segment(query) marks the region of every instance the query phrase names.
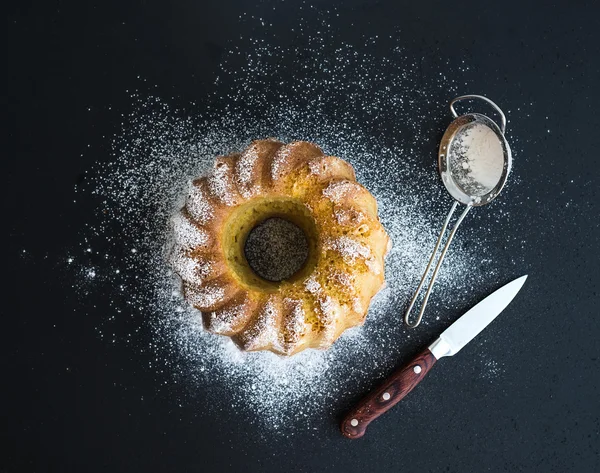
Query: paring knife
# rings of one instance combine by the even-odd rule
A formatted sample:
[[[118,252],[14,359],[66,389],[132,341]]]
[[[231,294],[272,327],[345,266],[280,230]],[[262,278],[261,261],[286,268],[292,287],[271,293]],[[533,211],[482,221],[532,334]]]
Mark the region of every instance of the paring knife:
[[[346,416],[341,424],[341,430],[343,435],[351,439],[359,438],[363,436],[369,424],[396,404],[412,391],[441,357],[455,355],[499,315],[510,303],[522,287],[527,277],[527,274],[507,284],[494,292],[465,313],[447,329],[427,348],[422,351],[409,363],[396,371],[381,385],[366,396]]]

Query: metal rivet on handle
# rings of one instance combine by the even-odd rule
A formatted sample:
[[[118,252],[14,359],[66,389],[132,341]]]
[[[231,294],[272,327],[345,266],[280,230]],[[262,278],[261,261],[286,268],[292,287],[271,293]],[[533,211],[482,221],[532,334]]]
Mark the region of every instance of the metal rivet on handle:
[[[358,425],[359,421],[356,419],[352,419],[350,422],[351,426],[356,427]]]
[[[419,366],[421,365],[416,365],[415,367],[414,365],[413,371],[417,374],[419,374],[422,370],[423,369]]]
[[[383,392],[382,398],[387,401],[388,400],[389,400],[391,396],[390,393],[386,392],[384,394]]]

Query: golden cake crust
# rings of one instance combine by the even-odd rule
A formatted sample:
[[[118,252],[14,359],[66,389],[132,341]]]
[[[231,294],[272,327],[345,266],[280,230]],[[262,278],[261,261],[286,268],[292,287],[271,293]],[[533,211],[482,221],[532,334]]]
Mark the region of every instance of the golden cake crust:
[[[202,313],[205,328],[211,332],[231,337],[242,350],[269,350],[279,354],[291,355],[307,348],[328,348],[346,329],[363,323],[371,300],[384,284],[384,258],[389,248],[389,237],[378,220],[376,199],[357,181],[352,166],[338,157],[325,155],[316,144],[300,141],[285,144],[273,139],[253,141],[242,153],[218,157],[210,173],[192,182],[184,207],[172,219],[173,243],[169,253],[169,264],[181,279],[185,299]],[[249,269],[243,253],[245,238],[253,227],[270,216],[287,218],[302,228],[309,239],[309,259],[304,268],[288,280],[275,283],[263,280]]]

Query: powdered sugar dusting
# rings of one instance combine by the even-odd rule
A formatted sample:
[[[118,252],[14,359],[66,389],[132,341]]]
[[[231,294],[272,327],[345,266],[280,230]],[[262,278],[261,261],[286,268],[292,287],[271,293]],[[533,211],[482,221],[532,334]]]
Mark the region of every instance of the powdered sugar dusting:
[[[328,279],[336,284],[340,284],[348,289],[354,289],[353,280],[352,276],[350,274],[336,270],[334,270],[328,275]]]
[[[210,272],[211,264],[208,260],[201,261],[186,254],[186,252],[180,249],[173,249],[169,257],[169,264],[173,267],[175,272],[180,276],[182,280],[196,285],[200,285]]]
[[[349,196],[363,189],[359,185],[350,181],[343,180],[341,181],[334,181],[330,182],[328,186],[322,190],[324,195],[334,202],[339,203]]]
[[[226,161],[218,161],[215,165],[211,174],[208,179],[208,185],[211,193],[226,205],[230,206],[236,204],[235,192],[232,180],[232,171],[230,163]]]
[[[335,315],[340,312],[340,304],[329,295],[325,293],[320,283],[316,280],[314,276],[310,276],[304,283],[306,290],[316,298],[317,308],[320,315],[319,322],[322,332],[322,342],[321,346],[327,347],[332,343],[335,330],[334,321],[335,323]]]
[[[369,247],[352,238],[344,236],[327,239],[324,242],[324,248],[334,250],[338,252],[346,259],[351,262],[353,262],[358,258],[368,259],[371,255],[371,251]]]
[[[333,320],[333,316],[337,313],[337,309],[339,305],[333,298],[328,295],[326,295],[318,299],[321,312],[324,316],[321,321],[325,326],[330,325],[331,321]]]
[[[319,176],[321,175],[323,170],[322,167],[322,163],[320,159],[312,159],[308,161],[309,172],[314,175]]]
[[[474,123],[464,127],[452,142],[448,155],[450,159],[449,164],[452,170],[452,174],[464,191],[473,196],[482,196],[491,191],[499,182],[503,173],[504,159],[503,145],[493,129],[484,124]]]
[[[357,225],[361,223],[365,219],[365,215],[361,212],[351,208],[337,208],[333,211],[337,222],[341,225]]]
[[[214,209],[208,198],[205,194],[202,188],[192,185],[190,192],[186,201],[186,207],[191,217],[195,219],[200,224],[208,223],[214,214]]]
[[[292,349],[306,331],[305,316],[305,312],[302,306],[302,301],[286,298],[283,302],[284,306],[288,312],[288,316],[284,322],[285,343]]]
[[[358,259],[362,259],[372,273],[376,274],[380,274],[381,270],[380,265],[372,254],[369,247],[352,238],[345,236],[340,236],[340,237],[324,239],[324,248],[336,251],[341,255],[346,262],[353,264]]]
[[[319,283],[314,276],[308,277],[304,284],[307,291],[313,295],[317,295],[321,293],[322,289],[321,285]]]
[[[253,173],[258,157],[256,145],[252,145],[244,151],[236,162],[236,169],[235,173],[238,190],[243,197],[248,198],[252,196],[258,189],[252,187],[252,179]]]
[[[249,350],[255,350],[272,345],[279,346],[278,340],[279,328],[278,320],[279,316],[279,308],[275,302],[274,297],[271,297],[259,312],[255,323],[244,332],[245,344],[245,348]]]
[[[218,303],[223,302],[225,296],[225,292],[224,288],[218,285],[211,284],[208,284],[197,287],[188,287],[186,294],[187,298],[194,307],[205,308],[211,307]]]
[[[172,218],[173,232],[176,244],[183,248],[191,249],[191,248],[205,245],[208,243],[209,239],[208,233],[191,222],[189,220],[183,213],[179,212]]]
[[[216,311],[209,312],[208,316],[209,324],[208,329],[213,332],[223,334],[231,333],[233,328],[246,316],[246,300],[244,302],[223,308]]]
[[[289,144],[281,147],[275,155],[273,159],[271,170],[271,177],[274,182],[278,180],[281,176],[282,170],[286,164],[291,153],[293,148],[294,144]]]
[[[116,311],[97,329],[101,338],[109,343],[127,343],[152,352],[150,368],[177,381],[170,386],[188,386],[190,394],[169,392],[181,402],[197,403],[196,392],[211,401],[198,403],[198,412],[227,410],[249,424],[265,427],[264,432],[288,435],[296,429],[321,429],[325,418],[336,419],[345,401],[359,397],[367,386],[394,366],[400,356],[421,348],[453,319],[475,285],[498,283],[497,261],[509,258],[504,251],[495,252],[469,236],[469,227],[458,234],[440,272],[421,331],[405,331],[399,318],[419,281],[447,209],[447,195],[436,173],[437,140],[449,121],[447,101],[464,88],[467,66],[443,60],[423,66],[400,46],[381,47],[377,39],[366,39],[365,45],[353,46],[338,42],[319,21],[304,22],[305,55],[299,57],[295,47],[283,48],[270,30],[225,49],[214,94],[206,103],[180,113],[172,104],[145,94],[132,94],[137,110],[125,119],[123,133],[114,140],[114,163],[98,167],[95,178],[76,190],[105,196],[110,202],[105,224],[88,227],[82,240],[81,255],[69,249],[70,267],[77,271],[79,292],[106,291]],[[229,338],[205,332],[199,312],[183,302],[179,285],[165,261],[168,220],[181,206],[181,196],[190,181],[211,169],[215,157],[244,149],[254,139],[275,135],[283,141],[305,140],[317,143],[327,154],[343,157],[355,167],[358,181],[377,197],[381,221],[395,244],[388,255],[385,268],[388,285],[372,300],[365,326],[348,331],[327,351],[307,350],[287,359],[268,352],[242,353]],[[281,313],[272,300],[265,305],[245,344],[248,348],[281,343],[272,328]],[[191,217],[202,224],[212,210],[202,191],[192,190],[186,207]],[[133,310],[140,328],[150,325],[155,336],[149,349],[135,331],[124,333],[118,322]],[[194,293],[198,305],[211,305],[225,297],[225,293],[208,287]],[[216,188],[227,181],[219,180],[209,191],[226,198],[230,193]],[[107,259],[91,259],[98,247],[106,247]],[[188,262],[180,270],[186,275],[201,269]],[[371,55],[372,48],[388,51],[384,58]],[[353,248],[348,254],[361,257],[362,249]],[[490,205],[503,207],[501,198]],[[418,395],[412,407],[419,408]],[[313,73],[317,63],[321,74]]]
[[[363,313],[364,309],[361,299],[358,297],[356,297],[352,299],[352,308],[355,312],[359,313]]]

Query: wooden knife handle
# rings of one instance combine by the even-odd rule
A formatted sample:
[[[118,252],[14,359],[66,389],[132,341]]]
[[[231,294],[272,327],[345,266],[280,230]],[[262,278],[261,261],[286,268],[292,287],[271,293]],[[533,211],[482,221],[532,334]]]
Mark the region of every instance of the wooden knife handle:
[[[363,436],[369,424],[396,404],[412,391],[425,376],[437,360],[427,347],[407,364],[393,373],[377,388],[372,391],[365,397],[346,415],[341,424],[341,433],[352,440]]]

